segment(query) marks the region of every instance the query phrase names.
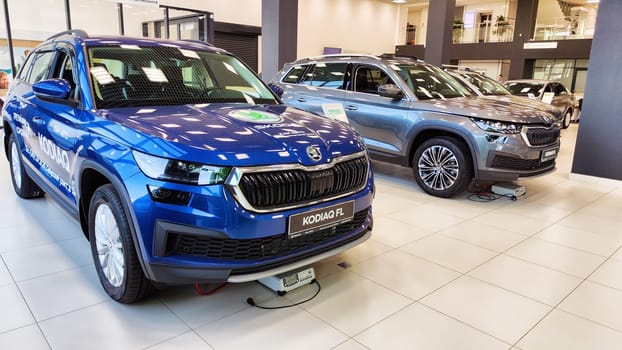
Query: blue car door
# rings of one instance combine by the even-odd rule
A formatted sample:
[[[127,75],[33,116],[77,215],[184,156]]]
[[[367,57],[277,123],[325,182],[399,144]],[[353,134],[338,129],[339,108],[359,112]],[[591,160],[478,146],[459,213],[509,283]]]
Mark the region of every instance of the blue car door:
[[[388,74],[378,67],[369,65],[358,65],[353,68],[351,84],[343,99],[344,108],[350,124],[361,134],[370,150],[374,150],[399,155],[404,147],[406,127],[405,127],[411,103],[405,99],[395,100],[378,95],[378,86],[385,84],[395,84]]]
[[[54,57],[50,62],[49,78],[59,78],[66,79],[73,88],[66,100],[58,101],[51,101],[34,95],[28,99],[22,111],[22,115],[29,123],[32,130],[28,139],[31,158],[37,170],[38,175],[43,178],[45,183],[49,185],[48,192],[51,190],[68,205],[74,206],[76,202],[75,174],[76,170],[76,155],[81,151],[77,147],[77,142],[82,135],[79,128],[83,111],[78,107],[79,103],[76,93],[73,71],[74,64],[73,55],[67,50],[57,48]]]

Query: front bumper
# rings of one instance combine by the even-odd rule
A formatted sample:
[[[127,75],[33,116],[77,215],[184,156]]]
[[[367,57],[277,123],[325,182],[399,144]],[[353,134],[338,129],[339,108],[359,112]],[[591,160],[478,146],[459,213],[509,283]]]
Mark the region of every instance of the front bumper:
[[[154,282],[167,285],[187,284],[196,282],[211,283],[230,281],[235,282],[246,281],[258,276],[286,270],[314,262],[347,249],[366,240],[372,227],[373,175],[369,172],[364,187],[355,192],[335,199],[284,210],[261,213],[250,211],[241,206],[225,185],[197,186],[163,182],[145,177],[141,172],[124,181],[131,203],[131,209],[136,220],[136,240],[140,240],[142,264],[147,277]],[[300,237],[288,238],[288,225],[290,216],[336,205],[345,202],[352,202],[353,220],[346,222],[338,222],[332,226],[319,228],[317,240],[315,231],[302,236],[303,241],[296,241]],[[159,188],[190,193],[190,200],[184,205],[156,202],[149,194],[148,188]]]
[[[527,127],[519,134],[498,134],[479,131],[476,136],[479,155],[476,174],[477,179],[481,181],[513,181],[519,178],[541,175],[555,170],[556,160],[560,145],[559,136],[553,137],[549,140],[539,140],[537,144],[532,144],[525,131],[534,127]],[[553,130],[558,133],[559,129],[555,126],[547,127],[536,127],[545,130]],[[531,141],[536,141],[533,137]]]

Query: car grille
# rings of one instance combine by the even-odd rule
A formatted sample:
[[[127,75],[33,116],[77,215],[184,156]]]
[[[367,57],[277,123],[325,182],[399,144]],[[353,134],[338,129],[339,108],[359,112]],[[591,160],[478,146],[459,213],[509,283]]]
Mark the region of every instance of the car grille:
[[[531,146],[538,146],[547,145],[555,142],[559,139],[560,135],[560,129],[556,127],[549,128],[529,128],[526,133],[527,138]]]
[[[246,200],[254,209],[269,209],[301,203],[331,198],[361,188],[365,183],[368,172],[368,161],[366,157],[360,157],[355,159],[345,161],[335,164],[332,168],[314,171],[306,171],[299,169],[292,169],[276,171],[252,173],[246,173],[242,176],[239,186]]]
[[[504,156],[496,155],[493,160],[492,167],[497,168],[526,171],[544,169],[553,166],[555,160],[551,160],[542,162],[538,159],[525,159],[515,158]]]
[[[304,235],[289,239],[286,233],[263,238],[251,239],[232,239],[224,238],[202,237],[172,232],[168,232],[167,245],[167,254],[180,254],[206,257],[227,260],[250,260],[278,256],[332,239],[348,233],[364,224],[369,210],[367,209],[356,213],[351,221]]]

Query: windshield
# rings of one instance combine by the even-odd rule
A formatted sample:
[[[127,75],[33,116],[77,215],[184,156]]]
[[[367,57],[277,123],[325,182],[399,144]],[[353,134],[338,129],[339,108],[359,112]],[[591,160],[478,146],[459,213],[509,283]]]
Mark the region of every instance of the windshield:
[[[445,72],[435,67],[422,64],[399,64],[391,66],[404,81],[414,93],[418,100],[439,99],[445,99],[458,97],[471,96],[470,92],[456,80]]]
[[[461,75],[462,77],[472,84],[475,85],[482,94],[487,96],[494,95],[510,95],[511,93],[502,85],[496,81],[486,76],[478,74],[473,74],[466,73]]]
[[[505,84],[506,87],[513,95],[526,96],[532,95],[536,97],[540,95],[544,85],[540,83],[518,82],[509,82]]]
[[[263,104],[273,104],[277,103],[271,92],[250,70],[234,57],[224,54],[195,50],[187,50],[172,46],[149,46],[122,45],[114,46],[88,47],[91,78],[97,108],[156,106],[206,103],[217,102]]]

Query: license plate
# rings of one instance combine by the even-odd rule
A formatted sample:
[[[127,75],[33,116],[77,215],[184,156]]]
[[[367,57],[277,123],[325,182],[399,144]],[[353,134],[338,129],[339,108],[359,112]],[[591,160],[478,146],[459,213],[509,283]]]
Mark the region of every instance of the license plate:
[[[551,149],[542,151],[541,156],[541,161],[543,162],[556,158],[558,151],[558,150],[556,147],[555,149]]]
[[[289,221],[288,234],[288,238],[293,238],[307,234],[345,222],[352,220],[354,213],[354,201],[347,202],[323,208],[313,210],[290,216]]]

